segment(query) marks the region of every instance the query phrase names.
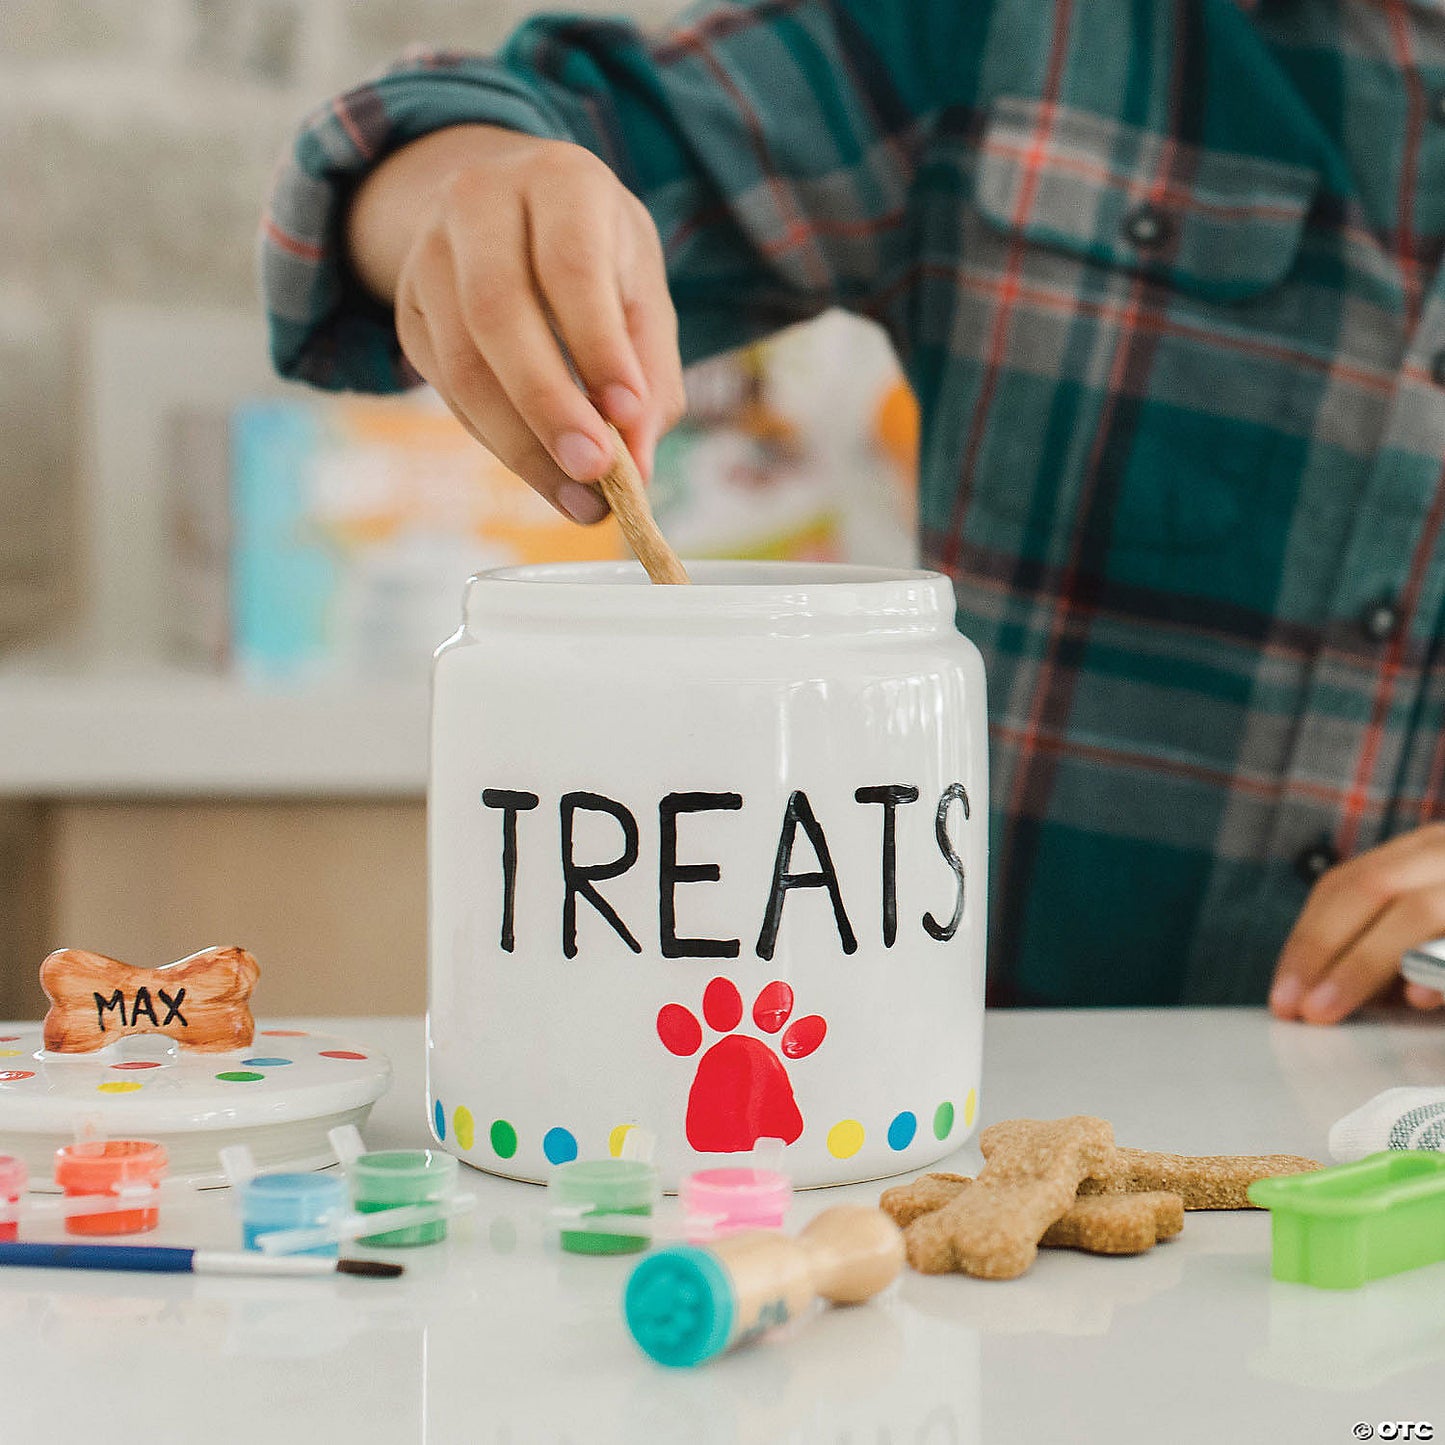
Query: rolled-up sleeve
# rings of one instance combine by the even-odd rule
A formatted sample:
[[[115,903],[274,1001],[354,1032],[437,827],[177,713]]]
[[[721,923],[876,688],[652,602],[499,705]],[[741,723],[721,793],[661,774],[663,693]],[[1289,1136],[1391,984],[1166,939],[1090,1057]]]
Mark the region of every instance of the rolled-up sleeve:
[[[542,16],[525,24],[496,56],[413,50],[392,70],[319,107],[307,117],[278,170],[262,227],[260,270],[275,363],[281,374],[330,389],[397,390],[415,380],[398,346],[390,311],[368,295],[346,265],[345,211],[356,185],[386,155],[433,130],[485,122],[582,145],[601,157],[648,207],[661,233],[686,359],[696,359],[838,305],[863,309],[907,263],[908,197],[922,140],[940,101],[940,56],[970,46],[964,28],[979,28],[978,8],[950,3],[878,4],[876,0],[710,0],[655,35],[618,20]]]

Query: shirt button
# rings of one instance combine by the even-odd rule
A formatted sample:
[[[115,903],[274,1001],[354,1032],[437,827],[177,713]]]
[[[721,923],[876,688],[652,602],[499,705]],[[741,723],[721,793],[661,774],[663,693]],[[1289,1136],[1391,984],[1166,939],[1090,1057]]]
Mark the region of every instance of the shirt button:
[[[1362,631],[1369,640],[1376,642],[1384,642],[1393,637],[1399,625],[1400,619],[1398,611],[1394,604],[1388,599],[1380,599],[1369,604],[1362,610],[1359,620]]]
[[[1124,222],[1124,233],[1127,240],[1140,249],[1154,249],[1166,243],[1172,231],[1169,216],[1152,204],[1143,203],[1129,213]]]
[[[1294,865],[1295,871],[1302,881],[1312,886],[1326,872],[1340,861],[1338,852],[1327,839],[1321,839],[1302,850],[1296,858]]]

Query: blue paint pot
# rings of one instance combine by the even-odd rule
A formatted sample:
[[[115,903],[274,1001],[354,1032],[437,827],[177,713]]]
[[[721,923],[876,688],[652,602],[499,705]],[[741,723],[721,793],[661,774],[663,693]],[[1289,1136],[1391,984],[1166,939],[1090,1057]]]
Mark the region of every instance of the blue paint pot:
[[[349,1212],[348,1188],[345,1179],[339,1176],[313,1173],[277,1173],[257,1175],[238,1188],[244,1247],[248,1250],[258,1249],[257,1237],[265,1233],[312,1227],[325,1223],[332,1216]],[[297,1253],[336,1258],[340,1247],[333,1243]]]

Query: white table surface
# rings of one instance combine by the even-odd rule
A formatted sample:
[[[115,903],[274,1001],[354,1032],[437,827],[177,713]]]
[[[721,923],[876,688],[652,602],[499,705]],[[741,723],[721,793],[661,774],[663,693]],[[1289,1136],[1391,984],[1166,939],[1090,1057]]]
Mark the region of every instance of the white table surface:
[[[642,1442],[834,1442],[838,1445],[963,1445],[967,1442],[1349,1441],[1358,1422],[1430,1421],[1445,1439],[1445,1263],[1339,1294],[1270,1280],[1265,1214],[1189,1214],[1182,1238],[1132,1260],[1047,1251],[1024,1279],[1004,1283],[910,1274],[873,1305],[829,1312],[691,1372],[668,1372],[640,1356],[620,1323],[619,1295],[634,1259],[566,1256],[542,1241],[540,1189],[462,1170],[479,1207],[444,1246],[391,1254],[409,1266],[401,1281],[280,1281],[12,1270],[0,1274],[0,1441],[215,1445],[607,1445]],[[1121,1143],[1192,1152],[1298,1152],[1324,1156],[1326,1128],[1340,1114],[1390,1084],[1445,1082],[1445,1028],[1435,1019],[1372,1021],[1329,1030],[1274,1023],[1255,1010],[1010,1012],[990,1015],[981,1119],[1093,1112],[1112,1119]],[[299,1021],[390,1053],[397,1080],[367,1129],[372,1147],[425,1145],[420,1020]],[[233,1248],[238,1236],[225,1190],[169,1210],[151,1241]],[[802,1194],[792,1224],[839,1200],[877,1197],[875,1185]],[[972,1172],[979,1160],[968,1147],[943,1166]]]

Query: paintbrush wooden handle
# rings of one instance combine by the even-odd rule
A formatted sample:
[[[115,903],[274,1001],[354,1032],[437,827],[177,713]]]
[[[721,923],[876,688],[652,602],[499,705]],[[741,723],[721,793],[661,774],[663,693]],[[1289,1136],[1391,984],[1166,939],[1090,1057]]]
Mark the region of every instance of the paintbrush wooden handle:
[[[640,474],[621,435],[613,428],[614,458],[611,466],[597,483],[617,520],[625,538],[643,566],[652,582],[658,584],[687,584],[690,580],[682,563],[661,532],[653,516]]]

